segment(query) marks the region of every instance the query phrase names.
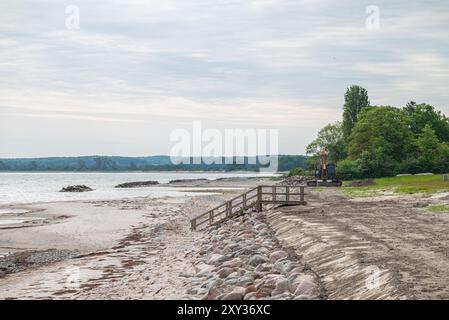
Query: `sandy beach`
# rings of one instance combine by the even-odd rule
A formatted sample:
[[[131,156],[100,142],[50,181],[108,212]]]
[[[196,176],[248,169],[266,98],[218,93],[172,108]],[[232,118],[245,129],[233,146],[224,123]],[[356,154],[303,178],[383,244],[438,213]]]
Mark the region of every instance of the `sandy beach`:
[[[189,279],[181,275],[191,273],[192,265],[189,256],[195,248],[195,242],[201,237],[201,233],[190,232],[189,219],[242,189],[257,184],[259,180],[243,179],[230,179],[213,181],[178,181],[175,186],[203,191],[205,195],[194,196],[154,198],[146,197],[101,201],[77,201],[3,206],[2,210],[18,212],[10,215],[10,220],[16,219],[16,223],[3,226],[0,231],[0,252],[3,257],[0,261],[0,299],[155,299],[188,298],[184,288],[189,284]],[[213,196],[209,195],[211,188],[220,195]]]
[[[200,193],[193,196],[152,198],[148,197],[98,201],[47,203],[9,206],[0,208],[16,211],[10,219],[21,219],[21,224],[4,225],[0,230],[0,271],[0,299],[217,299],[221,300],[288,299],[444,299],[449,297],[447,286],[449,275],[446,267],[449,262],[447,253],[449,217],[445,214],[427,212],[425,207],[448,198],[448,194],[422,195],[388,195],[366,198],[351,198],[344,195],[340,189],[307,189],[307,206],[283,206],[266,205],[261,213],[251,212],[241,217],[195,232],[191,232],[189,222],[191,218],[229,199],[247,188],[260,184],[274,184],[271,179],[228,179],[228,180],[176,182],[183,188],[189,188]]]

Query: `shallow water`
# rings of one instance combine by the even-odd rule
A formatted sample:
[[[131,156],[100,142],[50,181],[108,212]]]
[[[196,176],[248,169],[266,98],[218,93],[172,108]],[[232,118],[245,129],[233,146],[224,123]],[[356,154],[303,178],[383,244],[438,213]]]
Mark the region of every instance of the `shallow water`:
[[[140,188],[114,188],[115,185],[126,182],[154,180],[160,183],[166,183],[171,180],[180,179],[198,179],[203,178],[211,180],[226,177],[246,177],[261,176],[257,173],[196,173],[174,172],[134,172],[112,173],[27,173],[0,173],[0,204],[32,203],[37,202],[48,202],[82,200],[105,200],[146,196],[155,197],[196,195],[191,188],[179,188],[155,186]],[[94,189],[94,191],[81,193],[63,193],[59,192],[60,188],[70,185],[80,185],[81,183]],[[9,213],[10,211],[3,209],[2,213]],[[264,176],[270,176],[270,174],[264,174]],[[183,189],[190,192],[182,192]]]

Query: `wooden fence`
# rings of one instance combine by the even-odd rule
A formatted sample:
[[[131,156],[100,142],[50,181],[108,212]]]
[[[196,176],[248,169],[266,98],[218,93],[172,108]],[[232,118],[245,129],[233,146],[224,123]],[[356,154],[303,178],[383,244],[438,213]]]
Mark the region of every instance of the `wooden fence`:
[[[305,193],[305,186],[290,186],[274,185],[272,186],[259,186],[252,189],[196,217],[191,220],[191,230],[196,231],[200,227],[216,224],[242,215],[246,213],[250,210],[254,210],[258,212],[262,211],[262,205],[265,204],[292,205],[305,205],[306,203],[304,199]]]

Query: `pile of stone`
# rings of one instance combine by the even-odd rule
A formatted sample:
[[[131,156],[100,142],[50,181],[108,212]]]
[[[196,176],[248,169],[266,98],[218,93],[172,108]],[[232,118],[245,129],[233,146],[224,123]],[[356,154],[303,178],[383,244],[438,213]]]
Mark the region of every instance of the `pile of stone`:
[[[170,184],[189,183],[192,183],[205,182],[209,180],[203,178],[199,178],[197,179],[180,179],[170,180],[169,183]]]
[[[1,278],[8,274],[23,271],[29,268],[33,267],[37,267],[48,264],[65,260],[79,255],[78,251],[50,249],[49,250],[39,251],[30,251],[18,252],[10,254],[0,258],[0,278]]]
[[[84,192],[93,191],[93,189],[85,185],[75,185],[71,186],[64,187],[59,191],[62,192]]]
[[[136,182],[128,182],[119,184],[114,187],[117,188],[129,188],[146,187],[151,186],[159,184],[159,182],[157,181],[138,181]]]
[[[320,299],[320,291],[315,278],[307,268],[303,266],[297,258],[282,248],[273,236],[267,224],[263,212],[251,217],[245,216],[208,229],[192,262],[196,273],[192,281],[192,286],[185,293],[208,300],[220,300],[295,299]]]
[[[282,185],[293,186],[297,186],[306,185],[308,180],[309,181],[314,180],[314,177],[308,176],[291,176],[283,179],[279,184]]]

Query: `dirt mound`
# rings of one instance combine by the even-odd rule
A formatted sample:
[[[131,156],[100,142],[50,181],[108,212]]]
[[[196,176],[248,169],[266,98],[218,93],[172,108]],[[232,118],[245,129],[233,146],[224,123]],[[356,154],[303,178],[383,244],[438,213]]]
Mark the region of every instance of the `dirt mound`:
[[[367,180],[355,180],[351,182],[348,186],[351,187],[357,187],[368,186],[375,185],[376,183],[375,181],[370,179],[365,179]]]

